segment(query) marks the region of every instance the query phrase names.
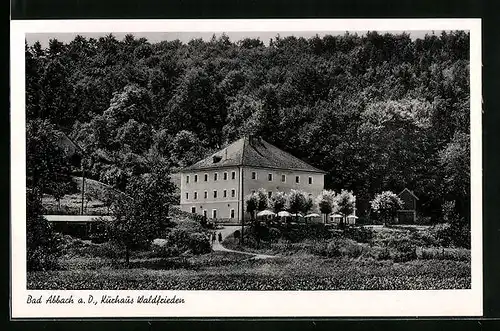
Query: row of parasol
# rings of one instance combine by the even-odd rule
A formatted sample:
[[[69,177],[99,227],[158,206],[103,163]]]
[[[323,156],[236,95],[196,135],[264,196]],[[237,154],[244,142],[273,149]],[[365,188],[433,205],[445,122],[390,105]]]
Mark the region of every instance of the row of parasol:
[[[321,215],[314,213],[308,214],[304,216],[301,213],[293,214],[287,211],[281,211],[277,213],[273,213],[275,212],[268,210],[264,210],[257,213],[258,218],[259,217],[264,216],[268,216],[289,217],[299,217],[310,218],[321,217]],[[343,217],[343,215],[337,214],[336,214],[329,215],[330,218]],[[352,215],[348,217],[351,218],[359,218],[356,216]]]

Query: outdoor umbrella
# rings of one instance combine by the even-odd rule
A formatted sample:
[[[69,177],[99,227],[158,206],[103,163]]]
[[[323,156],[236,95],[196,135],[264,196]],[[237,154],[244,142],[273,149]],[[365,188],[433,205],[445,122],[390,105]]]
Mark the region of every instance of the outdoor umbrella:
[[[291,214],[291,216],[296,217],[296,216],[301,217],[302,217],[304,216],[300,213],[296,213],[298,214]]]
[[[279,211],[277,215],[281,217],[290,217],[291,215],[289,212],[285,211]]]
[[[305,217],[305,218],[320,217],[320,215],[316,213],[313,213],[309,214],[303,217]]]
[[[339,217],[343,217],[343,215],[337,214],[333,214],[328,217],[332,218]]]
[[[258,214],[257,212],[257,216],[267,216],[271,215],[274,216],[275,214],[275,213],[269,210],[262,210],[264,211],[260,211]]]

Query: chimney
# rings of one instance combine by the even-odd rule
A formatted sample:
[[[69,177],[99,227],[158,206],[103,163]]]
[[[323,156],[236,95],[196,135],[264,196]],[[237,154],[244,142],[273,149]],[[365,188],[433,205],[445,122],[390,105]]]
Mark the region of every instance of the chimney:
[[[249,137],[249,142],[250,146],[255,146],[253,145],[257,143],[261,140],[260,136],[259,136],[255,134],[250,134]]]

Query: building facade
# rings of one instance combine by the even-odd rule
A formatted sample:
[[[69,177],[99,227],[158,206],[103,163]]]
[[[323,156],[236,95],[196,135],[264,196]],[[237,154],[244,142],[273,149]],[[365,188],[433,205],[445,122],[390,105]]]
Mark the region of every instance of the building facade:
[[[414,224],[416,221],[416,210],[418,198],[414,193],[407,188],[405,188],[398,196],[403,202],[403,207],[400,211],[399,209],[397,215],[398,223],[403,224]]]
[[[207,158],[202,160],[191,166],[181,170],[180,187],[180,206],[183,211],[199,214],[220,221],[239,222],[243,219],[247,220],[251,217],[244,209],[244,197],[262,188],[266,190],[269,195],[279,191],[287,193],[292,189],[300,189],[316,197],[324,188],[324,171],[318,169],[265,141],[259,138],[244,137]]]

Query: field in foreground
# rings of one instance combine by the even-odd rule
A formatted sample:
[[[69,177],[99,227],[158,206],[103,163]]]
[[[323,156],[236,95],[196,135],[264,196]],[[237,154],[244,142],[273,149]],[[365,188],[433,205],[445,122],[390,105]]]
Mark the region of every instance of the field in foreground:
[[[470,263],[465,261],[437,260],[417,260],[401,263],[390,261],[371,261],[343,258],[325,258],[303,253],[264,260],[253,260],[242,254],[222,252],[215,252],[203,255],[191,257],[154,259],[136,258],[131,261],[131,269],[125,270],[122,263],[109,258],[71,257],[63,260],[61,264],[62,270],[29,272],[27,276],[27,289],[62,290],[72,289],[77,290],[408,290],[465,289],[470,288]]]

